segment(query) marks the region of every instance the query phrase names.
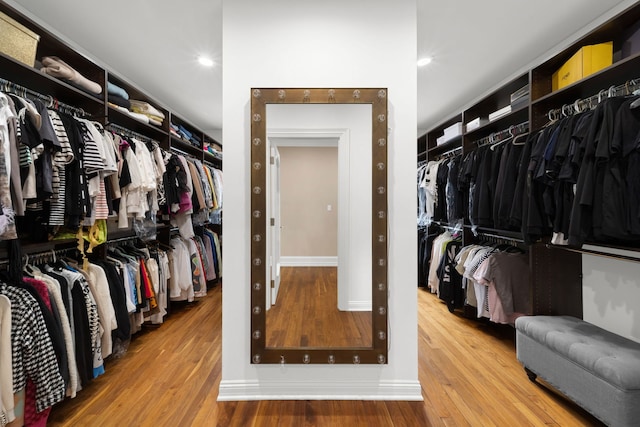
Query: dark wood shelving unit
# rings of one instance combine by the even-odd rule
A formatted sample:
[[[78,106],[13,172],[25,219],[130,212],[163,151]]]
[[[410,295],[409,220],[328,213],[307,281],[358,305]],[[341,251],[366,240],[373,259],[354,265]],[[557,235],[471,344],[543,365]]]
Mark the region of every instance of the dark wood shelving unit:
[[[50,97],[54,103],[57,101],[85,112],[88,118],[103,125],[113,124],[142,137],[157,141],[162,149],[169,150],[172,146],[202,161],[206,161],[218,169],[222,169],[222,161],[203,151],[201,144],[197,147],[170,135],[169,122],[174,119],[197,135],[201,141],[206,140],[215,144],[222,148],[221,144],[187,121],[177,116],[142,90],[130,84],[124,79],[110,72],[65,43],[48,31],[4,2],[0,2],[0,11],[4,13],[40,36],[36,50],[36,64],[45,56],[54,56],[58,57],[85,77],[99,84],[103,91],[98,95],[92,94],[66,81],[42,73],[35,66],[27,65],[0,52],[0,78],[38,93],[45,99]],[[163,113],[165,117],[161,126],[156,126],[139,120],[108,104],[107,82],[114,83],[127,91],[131,99],[147,102]],[[35,253],[77,244],[76,239],[56,240],[45,242],[26,241],[19,233],[24,253]],[[132,228],[119,229],[112,218],[108,222],[108,240],[136,235]],[[159,241],[168,243],[171,231],[169,227],[159,221],[157,231]],[[8,244],[0,241],[0,254],[6,254]],[[217,231],[221,232],[221,227],[217,226]]]
[[[631,28],[636,29],[640,19],[640,2],[632,6],[574,42],[560,53],[533,68],[528,72],[509,82],[465,110],[430,130],[425,136],[428,143],[427,160],[433,160],[444,152],[460,146],[464,155],[476,149],[474,141],[528,120],[530,129],[534,131],[543,127],[549,122],[548,114],[550,110],[560,109],[565,105],[573,105],[575,101],[601,94],[606,97],[609,87],[622,86],[635,79],[640,79],[640,51],[623,56],[623,46]],[[582,253],[590,253],[572,248],[550,245],[550,236],[544,236],[540,241],[528,246],[531,274],[532,313],[537,314],[566,314],[582,318]],[[613,64],[559,90],[552,92],[552,74],[582,47],[609,41],[613,42]],[[463,119],[465,124],[478,117],[486,119],[489,113],[510,104],[509,94],[527,84],[531,85],[529,102],[501,118],[464,134],[461,138],[442,148],[434,149],[436,138],[441,135],[444,128]],[[599,249],[617,249],[640,253],[640,241],[616,242],[589,242],[584,244],[597,247],[591,255],[617,257]],[[495,236],[523,241],[521,232],[508,230],[498,230],[480,227],[477,231]],[[475,241],[468,218],[465,218],[463,241],[465,245]],[[418,140],[419,151],[424,143]],[[426,160],[419,155],[418,161]],[[631,260],[639,260],[632,257],[625,257]]]

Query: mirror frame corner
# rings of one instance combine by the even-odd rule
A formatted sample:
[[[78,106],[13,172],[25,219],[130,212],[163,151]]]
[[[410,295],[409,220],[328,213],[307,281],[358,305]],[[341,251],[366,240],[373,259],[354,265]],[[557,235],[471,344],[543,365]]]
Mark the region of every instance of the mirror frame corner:
[[[251,172],[251,232],[250,239],[251,299],[250,316],[251,364],[388,364],[388,243],[389,239],[388,220],[388,181],[387,177],[388,163],[388,90],[384,88],[251,88],[251,136],[250,140],[251,156],[250,168]],[[372,130],[372,162],[371,166],[372,216],[371,290],[372,294],[372,347],[317,347],[279,348],[266,346],[266,293],[270,286],[267,282],[267,236],[266,194],[267,170],[266,164],[267,130],[267,104],[370,104],[372,108],[371,126]]]

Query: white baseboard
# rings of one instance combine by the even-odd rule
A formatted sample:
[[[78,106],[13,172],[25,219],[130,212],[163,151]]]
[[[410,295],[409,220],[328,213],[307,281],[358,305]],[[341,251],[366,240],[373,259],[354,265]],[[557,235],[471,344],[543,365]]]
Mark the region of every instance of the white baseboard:
[[[371,311],[372,309],[372,304],[371,300],[367,301],[349,301],[348,303],[348,307],[347,311]]]
[[[420,382],[370,381],[357,382],[351,381],[311,382],[305,381],[285,382],[276,380],[270,381],[222,381],[220,385],[217,401],[285,400],[358,400],[423,401]]]
[[[280,259],[280,267],[338,267],[338,257],[336,256],[300,257],[302,256],[281,256]]]

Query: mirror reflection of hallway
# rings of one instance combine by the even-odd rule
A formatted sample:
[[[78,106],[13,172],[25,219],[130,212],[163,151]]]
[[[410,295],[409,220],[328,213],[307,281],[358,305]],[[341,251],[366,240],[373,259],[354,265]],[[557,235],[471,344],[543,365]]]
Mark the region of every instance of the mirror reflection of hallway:
[[[267,128],[267,151],[271,156],[264,161],[269,167],[267,174],[267,282],[272,286],[266,294],[265,331],[266,348],[371,348],[373,344],[371,237],[372,219],[371,183],[372,135],[371,124],[372,106],[358,104],[314,105],[267,104],[266,115],[271,126]]]
[[[370,306],[363,309],[341,305],[338,300],[338,277],[347,277],[339,270],[346,267],[345,260],[339,261],[339,215],[347,212],[341,212],[340,193],[339,148],[339,138],[334,137],[296,138],[272,138],[268,139],[271,146],[269,198],[272,221],[270,229],[271,257],[272,295],[266,317],[267,347],[370,347],[372,342]]]

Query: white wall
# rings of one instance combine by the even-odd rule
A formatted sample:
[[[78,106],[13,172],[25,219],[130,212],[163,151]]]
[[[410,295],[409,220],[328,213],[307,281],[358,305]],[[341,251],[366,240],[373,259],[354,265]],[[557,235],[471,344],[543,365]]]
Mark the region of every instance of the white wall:
[[[222,377],[219,400],[256,399],[388,399],[421,400],[421,393],[418,379],[416,267],[417,250],[415,220],[416,205],[414,168],[416,132],[416,0],[370,0],[307,2],[284,0],[257,2],[249,0],[225,0],[223,4],[223,103],[224,107],[223,134],[225,162],[225,284],[223,299]],[[250,365],[249,218],[249,185],[250,87],[387,87],[389,95],[389,229],[389,356],[387,365],[285,365]]]
[[[583,318],[587,321],[624,337],[640,342],[640,266],[639,262],[617,260],[598,256],[583,255]],[[625,251],[605,249],[609,252],[630,256],[637,257],[637,253],[632,253]],[[601,248],[585,246],[589,249],[601,250]]]
[[[205,133],[216,140],[217,142],[222,143],[222,136],[223,134],[222,129],[207,129],[209,130],[204,130],[204,134]]]

